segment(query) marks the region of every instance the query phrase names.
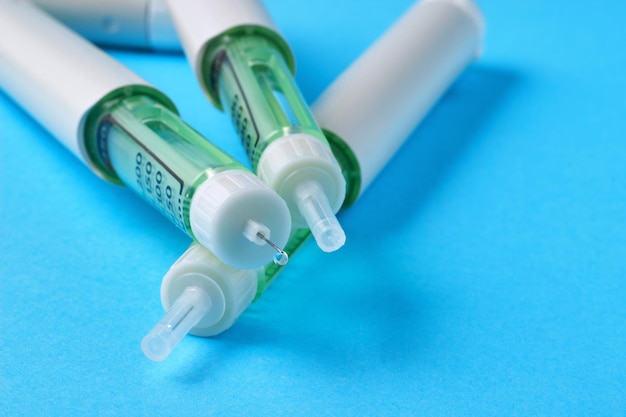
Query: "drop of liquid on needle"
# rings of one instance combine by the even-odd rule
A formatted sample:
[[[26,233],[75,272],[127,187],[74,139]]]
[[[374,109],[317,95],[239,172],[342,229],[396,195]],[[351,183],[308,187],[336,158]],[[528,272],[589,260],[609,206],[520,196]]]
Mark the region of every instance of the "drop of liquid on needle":
[[[269,245],[277,251],[274,257],[273,262],[278,265],[283,266],[287,264],[288,260],[288,255],[283,249],[279,247],[266,237],[262,232],[257,232],[257,236],[264,241]]]
[[[280,251],[275,254],[273,262],[277,265],[283,266],[287,264],[288,260],[288,254],[284,251]]]

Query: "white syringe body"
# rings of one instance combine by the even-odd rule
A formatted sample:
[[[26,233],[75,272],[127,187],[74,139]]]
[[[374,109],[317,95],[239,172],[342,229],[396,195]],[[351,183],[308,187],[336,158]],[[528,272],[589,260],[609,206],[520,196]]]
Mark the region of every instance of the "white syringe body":
[[[168,98],[121,64],[106,55],[23,0],[3,0],[0,9],[0,82],[4,90],[59,141],[84,163],[98,173],[97,169],[87,154],[83,133],[89,112],[106,96],[114,92],[132,88],[138,90],[171,109],[176,109]]]
[[[104,1],[84,0],[28,0],[33,3],[70,28],[96,44],[108,46],[174,52],[181,52],[181,47],[164,0],[108,0]]]
[[[480,11],[472,0],[423,0],[415,4],[324,91],[312,107],[316,118],[322,127],[338,136],[349,146],[359,163],[361,182],[359,193],[365,190],[410,134],[466,66],[481,52],[484,33],[484,22]]]

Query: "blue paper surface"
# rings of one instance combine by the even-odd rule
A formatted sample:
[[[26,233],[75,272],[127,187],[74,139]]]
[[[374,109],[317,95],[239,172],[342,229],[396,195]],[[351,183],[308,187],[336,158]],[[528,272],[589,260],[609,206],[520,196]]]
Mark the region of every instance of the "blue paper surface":
[[[358,202],[341,216],[349,241],[341,251],[327,255],[308,242],[265,294],[244,313],[232,329],[213,339],[187,337],[163,364],[145,359],[138,343],[163,314],[158,293],[161,278],[191,240],[129,190],[99,180],[2,92],[0,105],[0,415],[198,416],[281,415],[417,415],[432,416],[467,415],[626,416],[626,57],[626,3],[604,0],[593,2],[531,0],[517,3],[481,0],[488,27],[484,55],[462,75]],[[273,0],[266,5],[297,56],[297,79],[307,100],[312,103],[325,87],[410,6],[411,1],[359,2]],[[183,56],[109,50],[113,55],[170,96],[191,125],[242,162],[245,156],[227,117],[213,108],[203,96]]]

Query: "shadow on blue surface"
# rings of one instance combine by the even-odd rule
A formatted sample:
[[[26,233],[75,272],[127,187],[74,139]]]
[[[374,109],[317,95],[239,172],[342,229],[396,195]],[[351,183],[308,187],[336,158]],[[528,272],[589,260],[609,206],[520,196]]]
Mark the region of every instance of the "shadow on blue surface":
[[[480,130],[497,111],[500,105],[509,98],[514,87],[520,80],[520,75],[513,70],[477,64],[467,69],[443,96],[390,162],[362,199],[362,204],[367,204],[376,211],[384,214],[385,233],[393,233],[394,228],[400,228],[406,220],[417,214],[429,196],[446,178],[463,155],[470,147],[479,145],[474,138],[478,136]]]

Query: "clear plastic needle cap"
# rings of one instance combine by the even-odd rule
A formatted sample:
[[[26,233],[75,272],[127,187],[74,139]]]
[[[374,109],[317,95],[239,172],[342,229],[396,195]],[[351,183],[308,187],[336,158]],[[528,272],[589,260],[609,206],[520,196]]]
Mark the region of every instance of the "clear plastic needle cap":
[[[318,182],[314,181],[305,181],[297,186],[296,191],[296,201],[300,212],[305,219],[319,247],[326,252],[332,252],[337,250],[345,244],[346,236],[344,231],[337,219],[333,211],[327,198]]]
[[[211,308],[211,299],[207,293],[202,289],[195,286],[191,286],[186,288],[171,307],[162,319],[142,340],[141,347],[145,355],[150,359],[154,361],[161,361],[167,358],[170,353],[182,339],[186,336],[188,332],[202,320]]]

